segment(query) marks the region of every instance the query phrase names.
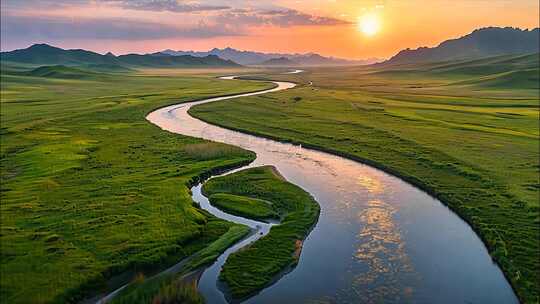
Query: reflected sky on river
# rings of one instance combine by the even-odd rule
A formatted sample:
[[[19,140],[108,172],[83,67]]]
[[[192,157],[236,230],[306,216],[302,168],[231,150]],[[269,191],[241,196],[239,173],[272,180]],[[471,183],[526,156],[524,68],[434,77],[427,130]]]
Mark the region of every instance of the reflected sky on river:
[[[243,134],[207,124],[190,116],[186,112],[192,105],[229,98],[225,97],[163,108],[149,114],[148,120],[168,131],[235,145],[256,152],[258,159],[250,166],[275,165],[286,179],[310,192],[321,205],[321,215],[318,223],[306,240],[299,263],[295,269],[244,303],[453,303],[517,303],[515,295],[499,269],[493,263],[481,241],[466,224],[437,200],[403,181],[371,167],[333,155]],[[203,275],[200,284],[203,293],[210,303],[225,303],[224,298],[216,286],[219,269],[212,275]],[[280,83],[277,89],[292,88],[292,84]]]

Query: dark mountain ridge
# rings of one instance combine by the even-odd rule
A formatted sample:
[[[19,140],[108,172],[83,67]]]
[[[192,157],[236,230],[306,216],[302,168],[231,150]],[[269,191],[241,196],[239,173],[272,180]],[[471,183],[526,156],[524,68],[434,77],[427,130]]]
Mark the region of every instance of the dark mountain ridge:
[[[286,57],[278,57],[280,58],[275,58],[269,59],[258,64],[258,65],[265,66],[293,66],[298,65],[298,63]]]
[[[469,59],[510,54],[527,54],[539,52],[539,43],[540,29],[536,28],[532,30],[522,30],[518,28],[504,27],[506,28],[494,27],[488,27],[475,30],[469,34],[456,39],[447,40],[435,47],[421,47],[417,49],[406,49],[401,51],[383,64],[400,64],[443,61]]]
[[[91,65],[130,67],[186,67],[223,66],[229,67],[240,66],[236,63],[229,60],[225,60],[213,55],[202,57],[198,57],[186,55],[182,56],[171,56],[169,55],[159,56],[132,54],[116,56],[109,52],[104,55],[90,51],[78,49],[67,50],[45,44],[35,44],[26,49],[22,49],[1,53],[1,60],[6,61],[42,65],[86,66]]]
[[[188,55],[199,57],[203,56],[214,55],[218,56],[223,59],[231,60],[243,65],[264,65],[264,62],[272,59],[281,58],[286,58],[292,61],[297,65],[311,66],[324,65],[361,65],[374,63],[380,61],[379,59],[373,58],[365,60],[351,60],[332,57],[327,57],[314,53],[299,54],[297,53],[292,54],[282,53],[267,53],[252,51],[244,51],[228,47],[221,49],[217,48],[207,51],[176,51],[169,49],[153,54],[157,56],[166,55],[171,55],[175,56]]]

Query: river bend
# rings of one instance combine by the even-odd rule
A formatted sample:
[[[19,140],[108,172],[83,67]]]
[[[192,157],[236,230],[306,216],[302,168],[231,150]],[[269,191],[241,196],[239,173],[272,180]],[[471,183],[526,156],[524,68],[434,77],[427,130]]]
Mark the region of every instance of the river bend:
[[[233,131],[206,123],[189,115],[187,110],[199,104],[269,93],[295,88],[295,84],[287,82],[274,82],[277,87],[262,91],[208,99],[165,107],[148,114],[147,119],[164,130],[180,134],[233,145],[253,151],[258,155],[250,166],[273,165],[288,180],[312,194],[321,206],[321,215],[316,226],[306,239],[297,267],[263,290],[243,303],[466,303],[518,303],[517,298],[499,268],[492,261],[483,243],[468,225],[439,201],[403,180],[361,163],[330,154]],[[228,303],[217,279],[220,270],[228,255],[261,236],[259,232],[231,247],[219,257],[217,261],[203,272],[199,282],[199,290],[210,304]],[[201,193],[200,185],[193,187],[193,199],[214,215],[227,220],[245,224],[266,234],[270,225],[231,215],[212,207]],[[224,81],[236,81],[233,76],[223,77]]]

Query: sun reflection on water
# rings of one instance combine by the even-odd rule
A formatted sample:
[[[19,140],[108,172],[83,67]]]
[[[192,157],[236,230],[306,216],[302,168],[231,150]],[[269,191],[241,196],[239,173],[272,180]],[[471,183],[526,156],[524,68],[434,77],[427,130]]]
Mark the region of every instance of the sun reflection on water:
[[[358,184],[364,188],[368,191],[373,194],[378,194],[383,192],[384,188],[384,187],[380,180],[376,179],[367,175],[362,175],[358,177]]]
[[[405,250],[405,244],[398,226],[394,223],[393,215],[396,211],[395,207],[380,200],[372,200],[367,203],[367,208],[359,213],[359,220],[365,225],[357,235],[360,242],[357,247],[355,257],[364,269],[356,275],[354,281],[356,290],[364,303],[371,303],[391,299],[398,301],[403,297],[410,297],[413,291],[411,287],[405,287],[402,281],[403,275],[414,275],[414,270]],[[369,182],[369,186],[377,184]],[[373,189],[378,189],[376,185]]]

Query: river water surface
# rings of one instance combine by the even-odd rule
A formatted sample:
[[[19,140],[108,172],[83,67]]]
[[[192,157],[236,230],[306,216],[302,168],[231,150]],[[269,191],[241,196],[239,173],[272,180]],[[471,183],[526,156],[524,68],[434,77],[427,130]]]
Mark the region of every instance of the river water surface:
[[[273,165],[289,181],[311,193],[321,206],[321,214],[318,223],[306,239],[298,266],[258,294],[241,303],[476,303],[518,303],[515,295],[499,268],[492,261],[484,245],[469,226],[439,201],[404,181],[369,166],[334,155],[253,136],[211,125],[190,116],[187,112],[190,107],[199,104],[251,95],[264,94],[294,88],[294,83],[276,82],[276,88],[260,92],[213,98],[161,108],[149,114],[146,119],[167,131],[233,145],[256,152],[258,158],[249,166]],[[228,303],[217,279],[220,270],[228,255],[269,231],[269,225],[226,214],[211,206],[201,193],[199,185],[193,188],[193,197],[202,207],[218,217],[248,225],[259,230],[247,239],[231,247],[211,266],[205,270],[199,282],[199,289],[209,304]],[[223,77],[230,82],[234,77]]]

